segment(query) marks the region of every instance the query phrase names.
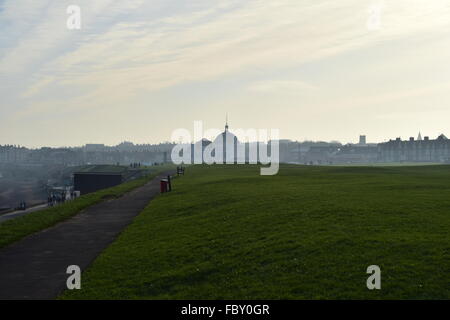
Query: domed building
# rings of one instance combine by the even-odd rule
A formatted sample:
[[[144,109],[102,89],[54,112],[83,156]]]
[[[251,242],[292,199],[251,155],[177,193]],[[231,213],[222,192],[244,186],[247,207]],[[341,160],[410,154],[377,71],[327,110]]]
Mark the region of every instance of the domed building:
[[[191,145],[191,163],[199,164],[202,163],[208,163],[208,157],[212,157],[214,159],[209,159],[209,162],[213,161],[213,163],[245,163],[246,153],[245,144],[241,144],[235,135],[229,131],[228,121],[226,122],[224,131],[217,136],[212,142],[207,139],[203,139]],[[239,152],[239,147],[243,147],[245,149],[241,149],[241,155]]]
[[[222,153],[223,163],[237,163],[238,157],[237,159],[238,153],[238,146],[239,142],[236,136],[232,133],[229,130],[228,122],[226,120],[225,128],[224,132],[217,136],[214,142],[215,146],[222,149]],[[213,156],[215,155],[213,152]]]

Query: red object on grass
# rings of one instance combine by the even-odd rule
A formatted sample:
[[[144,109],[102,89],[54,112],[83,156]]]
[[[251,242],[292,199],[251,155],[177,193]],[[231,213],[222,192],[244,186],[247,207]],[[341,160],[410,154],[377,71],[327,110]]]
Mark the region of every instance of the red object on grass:
[[[166,179],[161,179],[160,182],[160,189],[161,193],[164,193],[168,191],[168,180]]]

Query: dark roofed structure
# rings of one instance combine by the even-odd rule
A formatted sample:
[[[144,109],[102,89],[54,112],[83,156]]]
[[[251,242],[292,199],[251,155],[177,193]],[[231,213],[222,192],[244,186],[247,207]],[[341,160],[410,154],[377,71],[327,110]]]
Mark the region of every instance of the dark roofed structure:
[[[74,176],[74,191],[80,191],[81,195],[91,193],[103,189],[118,185],[132,178],[141,174],[143,170],[132,170],[125,166],[103,165],[89,165],[81,168],[73,174]]]

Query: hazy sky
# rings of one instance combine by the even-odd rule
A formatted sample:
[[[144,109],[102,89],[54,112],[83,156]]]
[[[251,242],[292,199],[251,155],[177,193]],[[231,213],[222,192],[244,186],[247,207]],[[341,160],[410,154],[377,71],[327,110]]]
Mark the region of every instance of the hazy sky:
[[[370,143],[401,136],[405,139],[418,133],[434,137],[441,133],[450,134],[450,1],[446,0],[391,0],[377,1],[355,0],[188,0],[52,0],[0,0],[0,144],[19,144],[32,147],[79,145],[90,143],[116,144],[126,139],[138,143],[167,141],[175,128],[193,129],[193,120],[203,120],[207,128],[222,128],[227,111],[231,128],[278,128],[282,138],[356,142],[359,134],[366,134]],[[67,30],[67,5],[81,6],[82,30]],[[381,12],[380,19],[376,19],[376,12]]]

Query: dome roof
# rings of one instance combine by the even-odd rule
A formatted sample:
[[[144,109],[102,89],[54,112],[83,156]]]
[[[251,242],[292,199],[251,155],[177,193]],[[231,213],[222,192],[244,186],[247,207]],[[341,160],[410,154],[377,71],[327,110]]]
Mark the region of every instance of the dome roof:
[[[236,136],[232,133],[227,130],[220,134],[215,138],[214,143],[222,142],[225,143],[225,141],[234,141],[238,142],[238,140]]]

